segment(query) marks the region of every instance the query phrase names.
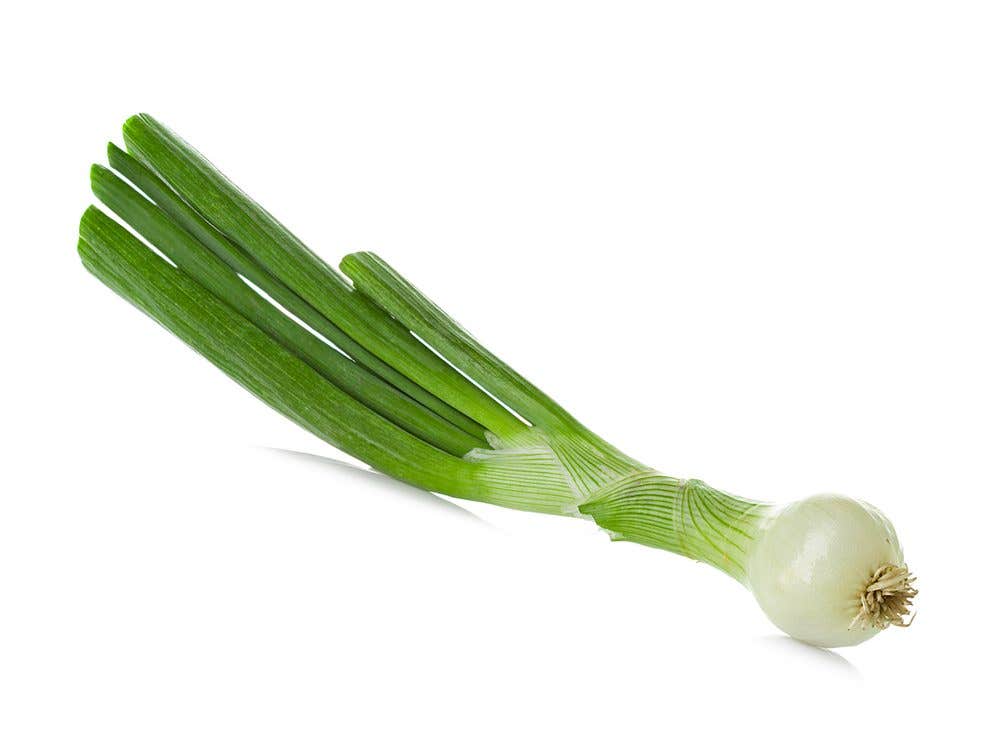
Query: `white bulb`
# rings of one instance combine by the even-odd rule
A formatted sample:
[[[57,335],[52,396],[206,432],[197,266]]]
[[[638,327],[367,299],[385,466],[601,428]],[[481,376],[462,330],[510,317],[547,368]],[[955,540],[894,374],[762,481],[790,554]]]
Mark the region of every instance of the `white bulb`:
[[[901,549],[891,523],[874,506],[843,496],[826,494],[811,497],[781,509],[767,523],[748,560],[748,583],[760,606],[775,625],[793,637],[817,646],[830,647],[856,645],[878,633],[889,619],[901,619],[894,602],[886,616],[881,598],[875,603],[876,619],[857,619],[864,608],[862,599],[878,573],[889,572],[894,580],[886,593],[889,598],[900,599],[912,595]]]

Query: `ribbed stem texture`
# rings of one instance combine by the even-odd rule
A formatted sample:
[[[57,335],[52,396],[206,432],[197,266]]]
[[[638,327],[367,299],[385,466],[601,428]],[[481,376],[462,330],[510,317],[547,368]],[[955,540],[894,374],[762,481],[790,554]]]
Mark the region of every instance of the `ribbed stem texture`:
[[[588,515],[617,540],[627,540],[663,549],[711,564],[746,584],[746,568],[749,552],[771,507],[718,491],[697,480],[683,480],[648,471],[633,474],[599,490],[579,507],[581,513]]]

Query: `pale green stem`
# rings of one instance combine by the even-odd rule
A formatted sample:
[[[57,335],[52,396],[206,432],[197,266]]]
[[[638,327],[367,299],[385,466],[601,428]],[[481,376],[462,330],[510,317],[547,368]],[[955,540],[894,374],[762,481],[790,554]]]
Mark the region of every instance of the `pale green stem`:
[[[697,480],[681,480],[652,471],[633,474],[600,489],[578,507],[580,512],[589,516],[617,540],[626,540],[663,549],[711,564],[742,583],[746,582],[748,557],[754,543],[769,517],[772,507],[721,492]]]

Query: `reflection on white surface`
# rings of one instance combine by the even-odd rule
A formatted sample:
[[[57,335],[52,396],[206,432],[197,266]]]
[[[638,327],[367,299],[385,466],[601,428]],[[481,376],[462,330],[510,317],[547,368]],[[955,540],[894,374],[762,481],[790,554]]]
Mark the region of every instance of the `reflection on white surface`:
[[[844,676],[860,681],[862,676],[859,670],[847,659],[835,651],[806,644],[785,635],[768,635],[757,639],[758,643],[795,661],[804,662],[808,661],[831,671],[837,671]]]
[[[374,484],[391,493],[409,496],[419,503],[435,505],[437,509],[491,528],[492,526],[474,513],[444,498],[425,491],[383,474],[373,469],[364,468],[332,458],[305,452],[273,447],[261,447],[259,448],[285,457],[356,476],[363,475],[366,479],[366,483]]]

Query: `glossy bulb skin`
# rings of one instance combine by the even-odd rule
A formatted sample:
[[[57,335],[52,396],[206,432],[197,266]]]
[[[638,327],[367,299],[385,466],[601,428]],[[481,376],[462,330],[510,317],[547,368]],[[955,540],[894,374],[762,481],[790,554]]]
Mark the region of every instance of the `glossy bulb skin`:
[[[864,641],[881,631],[860,622],[850,625],[859,612],[861,594],[876,570],[883,565],[903,566],[903,554],[891,523],[876,508],[845,496],[822,493],[783,508],[767,521],[748,560],[748,584],[762,609],[776,626],[794,638],[821,647],[852,646]]]

